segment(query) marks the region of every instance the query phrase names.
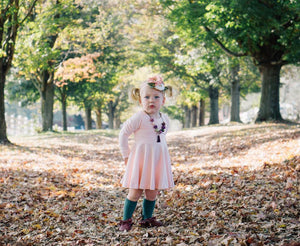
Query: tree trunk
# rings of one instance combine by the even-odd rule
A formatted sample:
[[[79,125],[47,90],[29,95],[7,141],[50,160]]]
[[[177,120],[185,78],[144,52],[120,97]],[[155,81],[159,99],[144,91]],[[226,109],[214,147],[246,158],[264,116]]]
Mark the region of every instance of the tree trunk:
[[[205,101],[202,97],[200,100],[200,105],[199,120],[199,126],[204,126],[205,124]]]
[[[265,64],[259,66],[260,73],[262,78],[262,88],[261,95],[260,106],[256,122],[269,121],[283,121],[280,113],[279,100],[280,79],[280,75],[281,65],[275,65]]]
[[[87,130],[91,130],[92,128],[92,122],[91,113],[92,111],[90,106],[85,106],[85,129]]]
[[[187,107],[189,106],[184,106],[185,115],[184,124],[184,128],[190,128],[191,118],[191,110]]]
[[[96,125],[97,129],[102,129],[102,107],[100,106],[99,105],[96,109],[95,114],[96,112]]]
[[[191,123],[192,127],[196,127],[197,125],[197,117],[198,107],[195,105],[193,105],[191,111]]]
[[[209,87],[210,106],[210,117],[209,124],[219,124],[219,115],[218,117],[219,110],[218,103],[219,95],[219,91],[218,87],[213,87],[211,84]]]
[[[118,115],[115,115],[115,129],[119,129],[121,125],[121,123],[120,114],[116,114]]]
[[[62,89],[62,106],[63,122],[63,130],[66,131],[67,131],[67,101],[66,86],[63,86]]]
[[[230,121],[235,122],[241,122],[240,117],[240,82],[238,74],[239,70],[240,69],[238,64],[231,68],[231,75],[232,79],[231,88],[231,116]]]
[[[42,123],[42,131],[52,131],[53,129],[53,109],[54,95],[54,91],[53,76],[49,74],[49,73],[46,69],[43,73],[42,82],[42,87],[40,92],[41,94],[41,103]]]
[[[115,107],[114,109],[113,101],[109,101],[108,105],[109,109],[109,116],[108,114],[109,118],[109,127],[110,129],[114,129],[114,113],[115,113],[114,111]]]
[[[7,131],[5,117],[5,107],[4,92],[6,77],[6,75],[11,67],[15,50],[16,39],[19,27],[20,27],[19,13],[20,7],[19,1],[5,1],[4,4],[2,0],[1,5],[0,37],[0,42],[1,52],[4,52],[4,56],[2,53],[0,56],[0,144],[11,144],[7,137]],[[30,14],[36,3],[36,0],[34,0],[29,8],[23,7],[23,13],[27,12],[27,18]]]
[[[4,72],[2,71],[0,71],[0,144],[8,144],[10,143],[7,137],[7,132],[5,116],[5,109],[4,90],[6,77]]]

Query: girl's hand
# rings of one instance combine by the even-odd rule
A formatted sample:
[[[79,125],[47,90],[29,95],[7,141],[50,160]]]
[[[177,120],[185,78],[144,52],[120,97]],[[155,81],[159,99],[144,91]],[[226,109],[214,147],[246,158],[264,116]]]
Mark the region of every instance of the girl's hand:
[[[129,158],[125,158],[124,160],[125,164],[126,167],[128,160],[128,159]]]

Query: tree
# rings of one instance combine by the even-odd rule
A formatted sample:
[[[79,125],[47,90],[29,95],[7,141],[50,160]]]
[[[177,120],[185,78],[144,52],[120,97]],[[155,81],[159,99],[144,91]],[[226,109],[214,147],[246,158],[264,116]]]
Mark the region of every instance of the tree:
[[[20,42],[18,43],[16,65],[21,68],[19,73],[33,82],[40,95],[41,103],[42,125],[42,131],[52,131],[53,119],[54,87],[54,73],[59,64],[65,57],[61,55],[63,53],[56,45],[61,33],[68,25],[72,25],[77,12],[76,6],[74,6],[72,0],[47,0],[37,5],[31,16],[31,18],[27,28],[22,29],[23,36],[20,38]]]
[[[239,63],[234,63],[230,65],[231,89],[231,110],[230,121],[237,122],[241,122],[240,117],[240,80],[239,75],[240,67]]]
[[[140,43],[139,47],[146,57],[145,61],[153,67],[157,66],[160,71],[165,74],[167,78],[180,78],[179,87],[183,96],[182,89],[193,90],[199,88],[198,93],[202,93],[202,100],[200,99],[202,107],[200,111],[201,115],[201,122],[203,125],[203,100],[206,95],[210,97],[210,106],[211,111],[209,124],[219,124],[218,113],[218,104],[221,68],[225,57],[220,54],[220,50],[214,43],[197,43],[198,47],[193,47],[190,39],[184,33],[179,31],[163,16],[155,16],[159,23],[163,23],[163,28],[154,30],[149,37],[144,37]],[[187,91],[185,94],[185,100],[181,100],[181,105],[184,109],[185,113],[185,127],[195,126],[196,117],[192,117],[198,109],[199,102],[189,98],[194,94]],[[181,84],[190,84],[182,88]],[[148,15],[148,23],[152,23]],[[190,117],[194,121],[190,125]],[[211,49],[207,48],[206,46],[214,47]],[[193,100],[192,104],[188,101]],[[149,16],[153,18],[154,16]],[[193,113],[191,114],[191,109]]]
[[[257,69],[249,58],[249,57],[238,58],[229,56],[227,58],[227,63],[225,67],[225,71],[222,75],[222,83],[226,92],[225,96],[229,95],[231,100],[230,121],[235,122],[241,122],[240,115],[240,98],[251,92],[257,92],[260,90],[259,86],[261,85],[259,77],[259,74]]]
[[[117,79],[122,69],[127,69],[131,64],[125,62],[125,57],[128,56],[128,40],[126,33],[129,24],[129,20],[132,11],[127,3],[131,1],[105,1],[96,2],[91,11],[91,7],[89,5],[85,5],[83,10],[84,14],[89,13],[84,20],[86,21],[82,27],[82,31],[85,35],[78,33],[79,39],[82,40],[82,46],[87,53],[99,52],[101,54],[96,64],[96,70],[103,75],[95,84],[91,85],[95,89],[89,94],[93,96],[92,109],[95,110],[97,118],[97,127],[101,129],[102,119],[102,110],[105,109],[105,104],[107,104],[107,110],[110,120],[110,128],[113,128],[114,112],[119,102],[118,97],[114,97],[113,87],[118,83]],[[92,22],[88,21],[88,16],[94,20]],[[90,38],[87,40],[87,36]]]
[[[171,8],[170,18],[181,28],[189,31],[189,35],[196,40],[206,35],[212,39],[229,55],[240,57],[241,56],[251,56],[258,67],[262,78],[262,89],[260,106],[257,121],[282,120],[279,108],[279,99],[280,73],[281,67],[287,64],[295,64],[299,63],[300,51],[299,36],[300,16],[299,18],[300,6],[300,1],[284,1],[262,0],[245,1],[241,0],[225,1],[214,0],[210,1],[190,0],[178,1],[166,0],[162,0],[163,5]]]
[[[221,78],[224,68],[225,64],[226,66],[224,57],[216,47],[214,48],[208,49],[206,43],[200,43],[197,48],[191,49],[185,52],[185,54],[177,55],[176,64],[184,66],[186,73],[184,77],[192,81],[195,87],[201,89],[202,93],[202,98],[208,95],[210,102],[210,115],[209,124],[219,124],[219,89],[223,86],[221,82]]]
[[[63,125],[64,130],[67,130],[67,121],[66,123],[67,115],[67,97],[71,95],[74,98],[78,99],[79,103],[84,102],[83,104],[87,106],[87,98],[81,98],[81,96],[85,94],[85,92],[76,90],[76,85],[70,86],[70,83],[77,83],[81,82],[88,83],[96,83],[98,79],[105,75],[98,72],[96,66],[97,60],[101,54],[95,53],[93,54],[89,54],[85,56],[73,58],[64,61],[55,74],[55,83],[58,88],[59,96],[60,101],[62,106],[63,120]],[[86,122],[90,122],[87,125],[91,126],[91,119],[87,118],[91,116],[90,111],[86,111],[89,112],[86,116]],[[96,91],[93,94],[93,89],[87,94],[88,98],[91,98]],[[73,87],[73,93],[69,90]],[[74,92],[79,93],[75,96]],[[84,99],[83,101],[80,99]],[[87,107],[90,108],[90,106]]]
[[[0,144],[6,144],[10,143],[7,137],[5,117],[4,91],[6,79],[6,76],[12,65],[15,49],[17,35],[20,27],[25,21],[31,13],[37,1],[38,0],[28,1],[24,1],[24,4],[20,4],[20,0],[13,0],[7,1],[1,1],[0,26],[0,40],[1,44],[0,49]]]

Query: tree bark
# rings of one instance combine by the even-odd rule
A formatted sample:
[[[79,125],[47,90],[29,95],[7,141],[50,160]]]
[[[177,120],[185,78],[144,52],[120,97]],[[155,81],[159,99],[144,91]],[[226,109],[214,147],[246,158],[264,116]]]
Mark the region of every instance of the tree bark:
[[[11,144],[7,137],[7,129],[5,117],[5,95],[4,90],[5,88],[6,76],[11,66],[15,50],[15,43],[19,26],[19,22],[18,18],[19,14],[19,1],[10,1],[10,4],[7,4],[6,10],[4,12],[3,1],[1,5],[0,38],[0,43],[1,51],[5,51],[5,55],[0,55],[0,70],[1,68],[0,75],[0,144]],[[5,14],[9,12],[12,14]]]
[[[53,111],[54,93],[53,74],[51,74],[46,69],[43,73],[42,80],[42,85],[40,89],[41,99],[41,103],[42,123],[42,131],[52,131],[53,129]]]
[[[42,71],[41,70],[41,75],[42,81],[40,81],[40,88],[37,88],[40,90],[41,96],[41,101],[42,121],[42,131],[52,131],[53,129],[53,114],[54,92],[54,71],[52,71],[53,65],[54,65],[52,60],[48,60],[48,68]],[[42,37],[40,41],[45,42],[45,45],[48,45],[51,50],[54,46],[56,41],[59,34],[59,33],[55,32],[54,34],[44,37]],[[58,19],[60,17],[60,13],[58,13],[54,15],[54,19]],[[55,4],[60,4],[59,0],[57,0]]]
[[[0,144],[8,144],[10,143],[7,137],[7,130],[5,116],[5,108],[4,91],[6,77],[4,72],[3,74],[3,71],[0,71]]]
[[[121,125],[120,113],[119,115],[119,113],[115,115],[115,129],[119,129]]]
[[[92,122],[91,113],[92,111],[90,106],[85,106],[85,129],[87,130],[91,130],[92,128]]]
[[[266,64],[264,65],[260,65],[259,68],[262,79],[262,90],[261,95],[260,106],[256,122],[269,121],[283,121],[280,112],[279,99],[280,79],[280,75],[281,65],[276,65]]]
[[[231,86],[231,116],[230,121],[235,122],[241,122],[240,117],[240,82],[238,74],[240,67],[239,69],[239,64],[234,65],[236,66],[231,67],[231,75],[232,79]]]
[[[191,111],[191,123],[192,127],[196,127],[197,125],[197,117],[198,107],[195,105],[193,105]]]
[[[200,100],[200,105],[199,120],[199,126],[204,126],[205,124],[205,101],[202,97]]]
[[[63,126],[63,130],[66,131],[67,131],[67,99],[66,86],[63,86],[62,89],[61,100],[62,98],[62,106]]]
[[[210,117],[209,124],[219,124],[219,115],[218,117],[219,110],[218,103],[219,95],[219,91],[218,87],[215,87],[211,85],[209,87],[210,106]]]
[[[113,101],[109,101],[108,103],[109,111],[109,115],[108,113],[109,119],[109,127],[110,129],[114,129],[114,115],[115,111],[114,113],[115,108],[113,104]]]
[[[96,125],[97,129],[102,129],[102,107],[100,106],[98,106],[95,111],[96,115]]]
[[[11,67],[15,50],[16,39],[21,22],[22,23],[28,18],[32,11],[37,1],[35,0],[30,3],[28,8],[22,9],[23,12],[27,12],[24,19],[20,21],[19,18],[19,11],[20,9],[19,0],[14,1],[9,1],[9,3],[3,4],[3,0],[1,6],[0,37],[0,46],[2,50],[7,54],[1,55],[0,60],[0,144],[10,144],[10,141],[8,140],[6,131],[5,110],[4,89],[5,87],[6,75]]]
[[[184,128],[190,128],[191,118],[191,110],[187,107],[189,106],[184,106],[185,115],[184,122]]]

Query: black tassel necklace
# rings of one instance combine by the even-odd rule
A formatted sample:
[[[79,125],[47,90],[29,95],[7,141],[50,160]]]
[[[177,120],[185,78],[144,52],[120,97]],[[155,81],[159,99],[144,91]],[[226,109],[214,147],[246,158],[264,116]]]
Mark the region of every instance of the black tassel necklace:
[[[160,130],[156,124],[154,124],[154,120],[147,112],[146,114],[150,117],[150,121],[152,125],[154,130],[157,134],[157,142],[160,142],[160,134],[164,132],[166,128],[166,125],[164,121],[162,122]],[[162,118],[161,113],[159,113],[161,120]]]

